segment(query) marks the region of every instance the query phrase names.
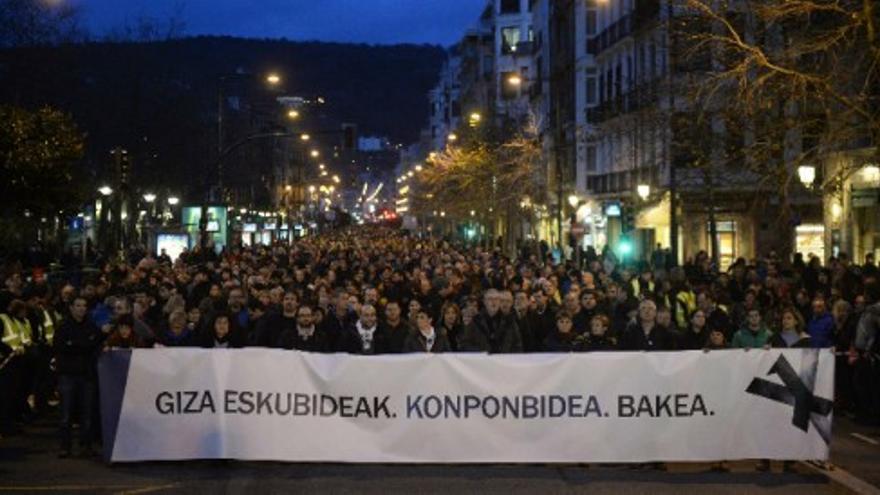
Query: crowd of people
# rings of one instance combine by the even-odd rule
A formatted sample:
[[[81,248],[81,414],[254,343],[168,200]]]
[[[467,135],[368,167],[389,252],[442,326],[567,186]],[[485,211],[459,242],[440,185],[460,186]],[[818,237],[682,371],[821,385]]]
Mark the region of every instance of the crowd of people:
[[[705,252],[675,268],[656,261],[621,267],[610,253],[585,255],[579,267],[573,261],[556,263],[537,253],[510,259],[497,250],[414,237],[379,228],[358,228],[300,240],[296,244],[233,249],[220,253],[184,253],[178,260],[144,255],[104,263],[95,275],[50,282],[28,281],[20,268],[8,263],[0,304],[4,343],[0,347],[0,426],[8,430],[48,411],[56,393],[60,398],[62,457],[72,452],[72,422],[78,421],[81,451],[89,455],[96,433],[97,357],[102,350],[121,348],[176,347],[228,348],[261,347],[358,354],[469,352],[501,353],[745,349],[754,348],[833,347],[837,350],[836,407],[868,423],[880,420],[880,343],[876,337],[880,321],[880,284],[872,257],[856,266],[843,253],[824,264],[816,258],[737,260],[725,272],[719,272]]]

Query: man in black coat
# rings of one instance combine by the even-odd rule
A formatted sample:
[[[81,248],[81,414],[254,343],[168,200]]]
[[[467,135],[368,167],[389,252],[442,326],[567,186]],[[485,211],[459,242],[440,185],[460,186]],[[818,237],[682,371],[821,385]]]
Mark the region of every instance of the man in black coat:
[[[328,352],[330,349],[326,336],[322,330],[318,329],[314,323],[313,311],[310,305],[305,304],[298,307],[296,314],[296,322],[295,326],[285,328],[281,334],[279,340],[279,347],[289,350],[297,350],[309,352]]]
[[[639,351],[674,350],[674,341],[666,329],[656,324],[657,306],[652,300],[646,299],[639,304],[638,314],[635,321],[629,322],[619,340],[619,346],[620,350]]]
[[[83,297],[76,297],[70,307],[69,316],[63,323],[54,337],[54,348],[61,401],[61,450],[60,457],[67,457],[71,455],[71,426],[74,404],[79,404],[80,446],[83,456],[93,455],[91,448],[93,410],[97,392],[97,356],[102,344],[102,333],[87,317],[87,302]]]
[[[543,349],[543,344],[546,338],[551,334],[556,331],[556,323],[553,309],[548,304],[549,300],[547,294],[542,290],[538,290],[533,294],[532,299],[534,304],[534,308],[530,310],[527,318],[532,335],[533,348],[524,348],[528,352],[541,352]]]
[[[460,350],[468,352],[513,353],[523,352],[522,340],[515,319],[506,317],[500,312],[500,295],[497,290],[491,289],[484,294],[484,308],[465,329],[460,344]]]
[[[385,319],[380,325],[380,331],[388,337],[388,353],[402,353],[408,335],[414,331],[411,327],[402,317],[402,311],[399,302],[391,300],[386,303],[385,308]]]
[[[354,324],[347,327],[338,342],[337,351],[365,355],[389,353],[389,338],[378,325],[377,309],[369,304],[361,306],[358,320]]]
[[[286,292],[282,300],[281,311],[274,311],[263,316],[256,325],[253,335],[253,344],[260,347],[279,347],[279,340],[285,332],[296,329],[296,317],[299,305],[298,297],[296,293],[292,292]]]

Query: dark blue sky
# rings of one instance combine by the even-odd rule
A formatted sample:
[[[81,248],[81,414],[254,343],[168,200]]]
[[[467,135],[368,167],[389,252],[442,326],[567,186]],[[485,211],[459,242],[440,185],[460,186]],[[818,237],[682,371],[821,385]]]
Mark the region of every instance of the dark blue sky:
[[[179,10],[186,23],[186,35],[221,34],[251,37],[287,38],[293,40],[315,40],[388,44],[399,43],[427,43],[447,45],[454,43],[474,23],[485,4],[484,0],[139,0],[73,0],[82,7],[88,27],[98,36],[110,30],[145,16],[161,20],[166,19]]]

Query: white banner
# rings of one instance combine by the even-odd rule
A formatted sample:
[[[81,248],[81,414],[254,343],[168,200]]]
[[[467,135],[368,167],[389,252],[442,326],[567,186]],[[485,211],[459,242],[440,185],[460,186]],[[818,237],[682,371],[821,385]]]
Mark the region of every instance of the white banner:
[[[742,351],[504,355],[473,354],[362,356],[313,354],[265,349],[223,350],[163,349],[137,350],[123,356],[108,354],[100,362],[106,457],[115,462],[220,458],[255,460],[408,463],[591,462],[706,461],[744,459],[828,459],[835,356],[828,350]]]

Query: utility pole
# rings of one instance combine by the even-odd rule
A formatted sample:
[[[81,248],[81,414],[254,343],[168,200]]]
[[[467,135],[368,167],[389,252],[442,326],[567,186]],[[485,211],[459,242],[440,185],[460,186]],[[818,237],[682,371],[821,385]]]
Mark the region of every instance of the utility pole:
[[[674,266],[678,266],[678,229],[678,219],[677,215],[678,203],[677,179],[676,164],[673,158],[672,149],[673,130],[672,121],[674,117],[675,105],[674,89],[673,36],[673,0],[666,0],[667,20],[667,58],[669,122],[668,131],[670,133],[668,141],[668,156],[670,200],[670,248]]]

